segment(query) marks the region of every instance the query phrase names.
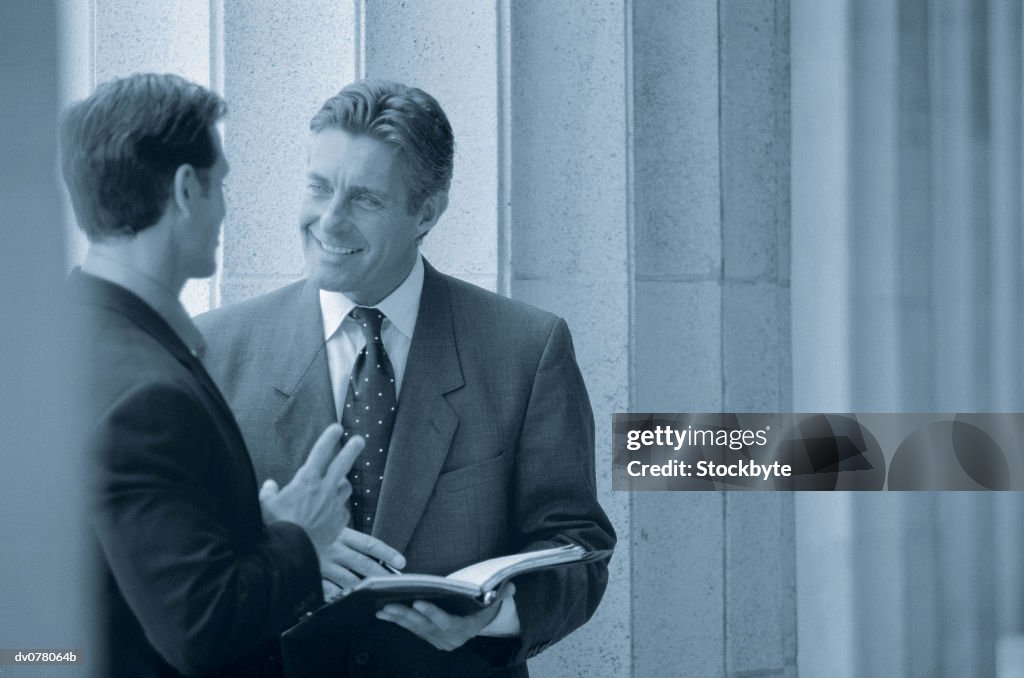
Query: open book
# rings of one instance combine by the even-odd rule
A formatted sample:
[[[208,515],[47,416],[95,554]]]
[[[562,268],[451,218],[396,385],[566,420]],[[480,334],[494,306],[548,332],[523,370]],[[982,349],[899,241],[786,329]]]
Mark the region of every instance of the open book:
[[[330,599],[325,605],[307,614],[281,636],[282,659],[285,676],[345,675],[347,663],[347,639],[355,632],[375,622],[374,613],[390,601],[408,605],[417,600],[427,600],[451,613],[463,615],[477,611],[500,599],[503,585],[516,576],[550,568],[605,559],[611,555],[611,550],[588,551],[579,545],[568,545],[494,558],[465,567],[445,577],[425,574],[403,574],[369,577],[361,581],[357,586]],[[485,670],[466,669],[456,672],[460,675],[478,675]]]
[[[444,577],[435,575],[413,573],[368,577],[352,589],[331,599],[328,604],[344,603],[347,598],[372,597],[376,610],[390,602],[411,603],[416,600],[427,600],[451,613],[464,615],[486,607],[499,598],[502,587],[509,580],[519,575],[556,566],[610,557],[611,551],[590,552],[578,545],[567,545],[540,550],[496,557],[467,566]]]
[[[417,600],[426,600],[453,614],[464,615],[482,609],[499,599],[503,585],[514,577],[527,573],[559,566],[605,559],[611,555],[611,550],[588,551],[581,546],[573,544],[494,558],[476,563],[456,571],[445,577],[433,575],[409,573],[368,577],[353,588],[330,599],[325,605],[304,617],[283,635],[286,640],[327,633],[337,633],[339,627],[356,619],[370,619],[376,610],[391,602],[410,604]]]

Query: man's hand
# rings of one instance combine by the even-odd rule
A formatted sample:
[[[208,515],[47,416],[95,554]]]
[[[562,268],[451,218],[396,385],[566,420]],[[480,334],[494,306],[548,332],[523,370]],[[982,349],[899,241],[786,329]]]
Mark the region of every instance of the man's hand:
[[[476,635],[494,619],[506,599],[511,599],[515,591],[514,584],[507,584],[500,600],[478,612],[462,617],[449,614],[431,603],[423,601],[415,601],[411,607],[397,604],[386,604],[376,615],[378,619],[395,623],[428,642],[439,650],[449,651],[460,647]]]
[[[305,463],[299,469],[290,483],[280,490],[273,480],[266,481],[260,491],[259,497],[265,522],[286,521],[294,523],[305,529],[315,548],[323,569],[328,551],[348,521],[349,515],[346,502],[352,490],[346,474],[366,444],[361,436],[354,436],[337,455],[333,455],[343,433],[339,423],[328,426],[313,447]]]
[[[392,574],[377,561],[382,561],[399,570],[405,567],[406,562],[401,553],[382,541],[367,534],[346,527],[325,553],[321,565],[323,576],[335,584],[349,589],[365,577]]]

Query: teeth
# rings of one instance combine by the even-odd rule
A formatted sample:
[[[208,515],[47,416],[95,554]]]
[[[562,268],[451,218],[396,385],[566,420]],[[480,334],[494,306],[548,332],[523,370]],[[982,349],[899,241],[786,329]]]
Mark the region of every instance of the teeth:
[[[318,238],[316,238],[321,248],[325,251],[332,254],[349,255],[354,254],[361,251],[361,249],[357,249],[328,245]]]

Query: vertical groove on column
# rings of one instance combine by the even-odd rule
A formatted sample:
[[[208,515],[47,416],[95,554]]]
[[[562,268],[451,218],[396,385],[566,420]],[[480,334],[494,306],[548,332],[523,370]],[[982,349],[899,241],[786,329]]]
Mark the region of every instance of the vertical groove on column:
[[[994,506],[993,532],[999,536],[995,543],[996,579],[996,589],[999,593],[996,606],[997,630],[1003,634],[1024,634],[1024,583],[1021,579],[1020,574],[1024,560],[1024,539],[1021,534],[1020,526],[1024,510],[1024,495],[1018,492],[1000,492],[993,498]]]
[[[936,0],[929,15],[929,81],[932,111],[931,130],[933,181],[933,272],[931,280],[931,308],[930,333],[933,343],[931,368],[936,377],[932,407],[939,412],[970,411],[977,407],[980,377],[973,327],[977,271],[974,267],[977,246],[973,210],[974,195],[972,183],[971,94],[970,5],[953,0]]]
[[[637,402],[636,328],[637,324],[636,295],[635,207],[634,127],[635,121],[634,98],[634,81],[633,0],[625,0],[623,4],[624,20],[624,93],[625,115],[624,144],[625,151],[626,233],[626,250],[627,312],[628,318],[626,355],[627,355],[626,369],[628,386],[626,396],[627,411],[634,411]],[[630,672],[635,675],[637,666],[637,647],[633,639],[637,637],[638,629],[635,606],[630,604],[628,627],[631,640],[629,647],[630,654],[629,661]],[[629,529],[638,523],[635,519],[637,512],[635,498],[631,492],[627,500],[626,512]],[[629,582],[635,582],[641,576],[636,557],[630,557],[629,568]],[[630,544],[631,551],[633,543],[631,539]]]
[[[963,229],[972,233],[972,249],[968,275],[971,281],[967,306],[970,331],[968,339],[973,355],[974,372],[967,377],[974,383],[975,395],[973,401],[965,402],[962,407],[979,411],[991,411],[993,407],[993,377],[990,344],[993,316],[993,300],[992,255],[993,233],[991,192],[992,180],[989,160],[992,150],[992,132],[989,112],[992,94],[991,73],[988,62],[987,46],[989,42],[988,15],[992,2],[988,0],[975,0],[969,4],[968,25],[968,70],[967,93],[969,103],[968,114],[968,187],[971,209]]]
[[[721,527],[722,539],[720,580],[722,613],[721,622],[721,632],[723,640],[721,647],[721,676],[728,676],[729,632],[729,599],[728,578],[730,534],[728,520],[728,510],[729,492],[721,492]]]
[[[719,317],[718,338],[719,372],[719,388],[718,401],[723,410],[729,409],[726,403],[727,394],[726,383],[727,367],[725,357],[726,346],[725,342],[726,322],[725,276],[725,259],[726,255],[724,230],[725,216],[725,174],[722,132],[723,128],[722,110],[723,112],[722,61],[723,40],[722,33],[722,0],[716,2],[717,69],[718,92],[717,99],[717,126],[718,170],[718,215],[719,257],[717,276],[719,291],[718,307]],[[723,668],[725,659],[725,649],[723,645]]]
[[[897,207],[896,70],[898,42],[896,34],[897,8],[889,3],[854,3],[851,7],[852,34],[850,119],[852,144],[851,149],[851,252],[854,263],[852,346],[855,368],[852,373],[854,411],[900,411],[899,390],[897,290]]]
[[[1024,370],[1020,348],[1024,340],[1021,295],[1024,285],[1020,255],[1022,251],[1022,228],[1021,189],[1022,94],[1021,5],[1017,2],[997,2],[992,4],[988,22],[991,39],[987,42],[991,89],[989,112],[991,122],[990,195],[992,226],[992,302],[993,318],[989,360],[992,373],[992,410],[997,411],[1021,411],[1024,407]]]
[[[994,493],[976,492],[947,492],[939,494],[938,510],[932,516],[938,535],[938,552],[936,562],[940,577],[942,607],[939,611],[940,625],[938,639],[938,670],[920,676],[995,676],[995,602],[993,549],[994,545],[992,501]],[[912,657],[916,648],[908,648]]]
[[[366,41],[366,7],[365,0],[353,0],[354,4],[354,12],[356,20],[354,28],[354,51],[353,55],[355,63],[354,68],[357,79],[366,78],[367,72]]]
[[[224,96],[224,39],[223,6],[224,0],[209,0],[209,84],[211,90]],[[208,300],[209,308],[214,309],[221,306],[221,290],[223,263],[223,246],[219,246],[216,253],[216,268],[208,283]]]
[[[511,296],[511,258],[512,254],[511,237],[512,212],[511,173],[512,168],[511,121],[511,12],[508,0],[496,0],[497,62],[496,86],[497,104],[497,164],[498,183],[497,220],[497,270],[496,291],[505,296]]]
[[[95,90],[96,84],[96,66],[97,62],[96,51],[97,49],[96,4],[98,0],[89,0],[88,9],[89,29],[89,50],[88,48],[89,60],[88,70],[89,74],[89,91]]]
[[[922,244],[931,241],[933,232],[931,186],[930,92],[929,79],[928,0],[906,0],[900,4],[898,15],[897,115],[898,135],[897,159],[898,205],[897,257],[901,265],[897,282],[900,301],[898,363],[900,367],[899,402],[903,410],[926,411],[931,408],[934,378],[927,347],[932,342],[929,324],[932,259],[919,251]]]

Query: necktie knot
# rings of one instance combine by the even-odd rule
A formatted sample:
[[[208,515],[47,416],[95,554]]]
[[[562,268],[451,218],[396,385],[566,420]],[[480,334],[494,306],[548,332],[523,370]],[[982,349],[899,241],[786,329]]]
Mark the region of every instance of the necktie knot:
[[[359,307],[355,307],[348,315],[356,321],[368,344],[372,343],[377,344],[381,343],[381,337],[382,325],[385,315],[379,310],[375,308]]]

